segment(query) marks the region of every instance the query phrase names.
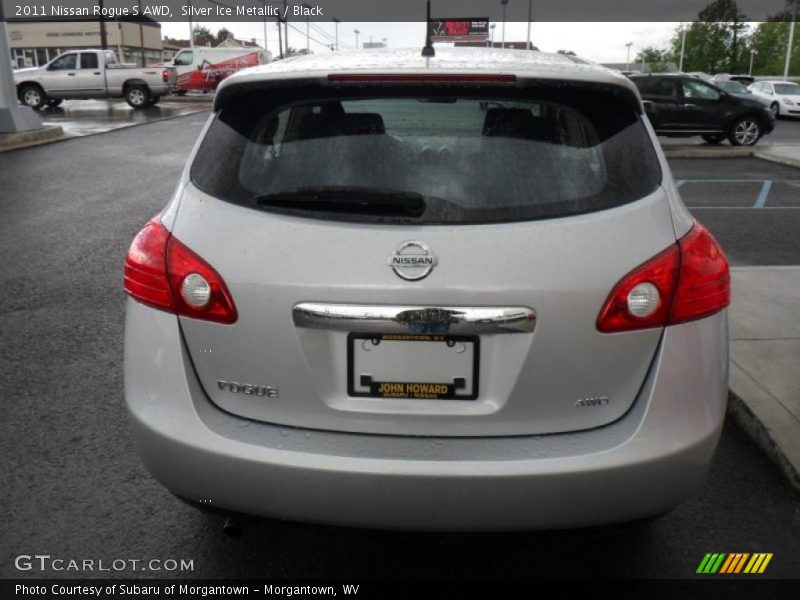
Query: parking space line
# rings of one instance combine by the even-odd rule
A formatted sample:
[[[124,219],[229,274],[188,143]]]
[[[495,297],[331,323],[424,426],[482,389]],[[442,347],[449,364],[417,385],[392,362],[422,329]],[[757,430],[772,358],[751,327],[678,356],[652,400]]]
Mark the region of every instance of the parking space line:
[[[754,210],[756,207],[744,206],[686,206],[690,210]],[[762,210],[800,210],[800,206],[784,206],[768,207],[758,207]]]
[[[764,180],[761,190],[755,203],[753,207],[755,209],[764,209],[772,186],[772,180]]]

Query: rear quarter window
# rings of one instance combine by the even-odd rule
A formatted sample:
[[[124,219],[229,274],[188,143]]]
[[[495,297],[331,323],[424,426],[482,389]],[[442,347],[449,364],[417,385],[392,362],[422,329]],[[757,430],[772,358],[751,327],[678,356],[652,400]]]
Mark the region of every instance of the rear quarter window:
[[[250,207],[319,218],[391,222],[460,224],[515,221],[567,216],[614,207],[647,196],[660,184],[661,174],[656,155],[639,114],[615,98],[548,89],[525,90],[371,87],[352,89],[305,88],[272,93],[254,92],[238,96],[219,111],[200,147],[190,174],[198,188],[218,198]],[[423,208],[412,216],[368,209],[366,202],[394,197],[419,198]],[[348,197],[362,199],[344,204]]]

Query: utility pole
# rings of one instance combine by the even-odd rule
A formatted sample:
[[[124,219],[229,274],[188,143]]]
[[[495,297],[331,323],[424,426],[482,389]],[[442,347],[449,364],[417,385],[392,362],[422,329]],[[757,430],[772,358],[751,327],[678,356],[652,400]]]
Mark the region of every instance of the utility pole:
[[[269,61],[269,44],[267,44],[267,0],[264,0],[264,51],[266,54],[265,60]]]
[[[310,53],[310,46],[309,15],[306,11],[306,40],[307,44],[306,47],[307,53]],[[310,6],[304,3],[300,5],[303,7],[310,10]]]
[[[337,18],[333,18],[332,20],[335,24],[335,50],[339,51],[338,50],[338,28],[339,24],[341,21]]]
[[[357,49],[359,49],[358,44],[358,37],[360,33],[361,32],[357,29],[354,29],[356,50]]]
[[[141,68],[146,66],[144,41],[143,26],[140,19],[138,26],[139,30],[139,36],[141,59]],[[137,4],[139,8],[139,14],[142,15],[141,6],[141,0],[137,0]],[[161,59],[159,56],[159,62]]]
[[[797,0],[793,1],[792,18],[790,26],[785,63],[783,79],[785,82],[788,78],[790,65],[794,34],[797,17]]]
[[[532,49],[531,38],[532,9],[532,0],[528,0],[528,14],[527,33],[527,37],[526,41],[527,41],[526,49],[530,50]]]
[[[191,15],[192,5],[191,0],[188,0],[189,15],[188,19],[190,31],[190,47],[193,51],[194,47],[194,30]]]
[[[107,50],[107,34],[105,20],[105,16],[103,15],[104,5],[104,0],[98,0],[98,4],[101,14],[99,18],[101,45],[102,50]]]
[[[679,65],[679,72],[682,73],[683,71],[684,56],[685,48],[686,35],[687,31],[686,26],[682,24],[681,27],[682,31],[681,38],[681,47]]]
[[[510,0],[501,0],[501,4],[503,8],[502,11],[502,18],[503,22],[502,33],[501,47],[505,49],[505,42],[506,20],[506,7],[509,1]]]
[[[751,49],[750,54],[750,61],[749,74],[751,77],[753,73],[754,61],[754,56],[758,54],[759,53],[755,50]]]
[[[279,58],[283,58],[284,56],[282,39],[281,28],[281,20],[279,16],[275,18],[278,31],[279,43],[279,48],[278,46],[279,54]]]
[[[288,26],[288,17],[287,0],[283,0],[284,8],[284,14],[286,15],[284,19],[284,38],[286,49],[286,56],[288,57],[289,53],[289,49]]]

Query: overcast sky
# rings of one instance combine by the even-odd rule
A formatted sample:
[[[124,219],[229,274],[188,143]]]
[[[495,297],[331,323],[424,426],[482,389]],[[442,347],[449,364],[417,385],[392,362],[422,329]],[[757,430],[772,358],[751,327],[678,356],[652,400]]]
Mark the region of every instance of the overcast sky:
[[[631,61],[640,48],[650,46],[665,47],[679,23],[651,22],[599,23],[569,23],[537,22],[532,24],[532,42],[543,51],[572,50],[580,56],[598,62],[625,62],[627,50],[625,44],[632,41]],[[389,47],[423,47],[425,30],[423,23],[398,23],[394,22],[356,23],[341,22],[339,26],[340,49],[355,46],[354,28],[360,31],[359,44],[368,40],[379,41],[386,37]],[[255,22],[230,22],[226,23],[202,23],[215,34],[222,26],[232,31],[237,38],[249,40],[254,37],[260,45],[264,41],[263,24]],[[322,22],[316,23],[311,22],[310,37],[327,44],[332,42],[335,24]],[[306,45],[306,23],[302,22],[290,22],[289,37],[290,46],[303,49]],[[176,38],[189,39],[189,23],[177,23],[162,23],[162,35]],[[527,23],[515,22],[506,24],[506,41],[525,41]],[[267,27],[268,47],[273,54],[277,54],[278,41],[276,25],[273,20]],[[501,41],[503,24],[497,23],[494,33],[494,41]],[[329,51],[312,39],[310,43],[311,50],[315,52]]]

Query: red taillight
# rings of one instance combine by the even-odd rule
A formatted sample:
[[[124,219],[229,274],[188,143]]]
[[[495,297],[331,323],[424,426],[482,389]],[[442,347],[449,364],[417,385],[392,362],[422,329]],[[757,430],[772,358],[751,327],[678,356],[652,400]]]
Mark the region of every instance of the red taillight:
[[[674,302],[670,324],[680,323],[697,319],[716,313],[730,304],[730,276],[728,262],[721,248],[713,236],[701,225],[695,224],[694,228],[678,242],[681,252],[681,276]]]
[[[722,250],[712,235],[700,223],[695,223],[694,227],[677,243],[629,273],[613,289],[602,309],[597,321],[597,330],[606,333],[611,333],[671,325],[705,317],[724,309],[730,303],[730,280],[728,263]]]
[[[162,72],[162,76],[163,82],[168,82],[169,80],[169,71],[166,69],[165,68]]]
[[[422,74],[416,73],[400,73],[368,74],[332,74],[328,76],[328,81],[332,83],[495,83],[517,83],[516,75],[504,74],[459,74],[427,73]]]
[[[134,239],[125,259],[124,272],[124,289],[133,298],[152,307],[182,315],[227,324],[235,323],[237,313],[231,296],[221,276],[206,262],[172,235],[156,217],[147,223]]]

